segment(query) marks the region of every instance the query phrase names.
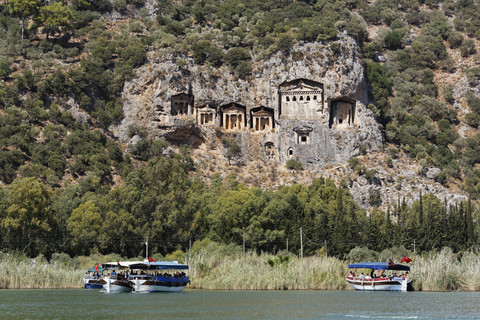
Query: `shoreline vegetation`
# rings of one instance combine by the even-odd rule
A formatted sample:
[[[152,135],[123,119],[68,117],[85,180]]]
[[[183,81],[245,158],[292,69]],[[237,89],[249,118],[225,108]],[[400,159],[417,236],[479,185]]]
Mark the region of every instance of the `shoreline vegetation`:
[[[221,245],[211,242],[200,248],[195,248],[189,253],[178,251],[171,255],[160,258],[189,263],[190,269],[191,289],[230,290],[338,290],[351,289],[344,279],[349,261],[344,261],[334,257],[316,256],[301,258],[286,252],[281,252],[275,255],[250,251],[243,253],[241,249],[233,245]],[[0,253],[0,289],[62,289],[82,287],[82,277],[86,270],[96,264],[96,255],[88,257],[82,256],[71,258],[64,254],[54,254],[49,262],[42,255],[32,260],[19,253]],[[413,285],[415,291],[480,291],[480,255],[472,252],[453,253],[451,249],[445,248],[439,252],[412,256],[411,273],[414,280]],[[100,263],[123,258],[112,256],[99,256]]]

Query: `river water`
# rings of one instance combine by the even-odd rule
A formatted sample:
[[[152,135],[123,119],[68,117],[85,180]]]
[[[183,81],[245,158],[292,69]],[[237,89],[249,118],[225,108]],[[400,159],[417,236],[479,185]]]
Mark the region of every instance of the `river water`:
[[[366,319],[480,319],[480,293],[457,292],[441,293],[419,292],[369,292],[347,291],[225,291],[185,290],[180,293],[163,293],[141,294],[128,293],[118,294],[105,294],[98,291],[77,289],[79,290],[0,290],[0,319],[184,319]]]

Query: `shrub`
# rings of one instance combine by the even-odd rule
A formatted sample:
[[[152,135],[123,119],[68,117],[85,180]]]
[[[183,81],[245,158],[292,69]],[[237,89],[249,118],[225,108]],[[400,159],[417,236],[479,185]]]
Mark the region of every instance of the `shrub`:
[[[397,50],[401,48],[402,48],[402,35],[398,32],[394,30],[394,31],[389,32],[384,39],[384,44],[387,49],[392,50]]]
[[[466,75],[470,86],[474,87],[480,84],[480,67],[474,67],[466,70]]]
[[[292,159],[291,159],[286,162],[286,168],[292,170],[303,170],[303,166],[302,163],[296,160]]]
[[[473,92],[469,91],[468,91],[466,95],[467,102],[469,106],[472,111],[478,114],[480,114],[480,98],[477,97]]]
[[[5,78],[9,76],[11,72],[11,70],[9,66],[8,62],[3,59],[0,59],[0,78]]]
[[[143,26],[141,22],[140,21],[131,19],[130,21],[129,19],[129,32],[140,33],[143,31]]]
[[[443,118],[450,119],[454,119],[456,116],[456,112],[446,106],[446,104],[441,102],[436,99],[426,96],[424,96],[419,99],[417,106],[414,109],[414,113],[422,115],[426,115],[435,121],[437,121]]]
[[[449,44],[451,48],[457,48],[461,46],[464,40],[464,38],[462,34],[457,32],[452,32],[448,38],[447,41]]]
[[[289,54],[292,47],[294,43],[294,39],[289,35],[282,35],[278,40],[276,46],[277,44],[277,49],[282,52],[287,56]]]
[[[475,53],[476,53],[476,47],[474,41],[471,39],[465,39],[459,49],[461,53],[462,57],[467,57]]]
[[[363,52],[366,58],[370,59],[374,59],[375,55],[379,52],[381,48],[379,43],[377,42],[374,42],[364,45]]]
[[[475,113],[469,113],[465,115],[466,122],[470,127],[478,128],[480,124],[480,115],[479,115]]]
[[[453,84],[449,84],[444,87],[443,86],[443,91],[442,91],[444,99],[449,103],[452,104],[455,102],[455,99],[453,94],[454,86]]]

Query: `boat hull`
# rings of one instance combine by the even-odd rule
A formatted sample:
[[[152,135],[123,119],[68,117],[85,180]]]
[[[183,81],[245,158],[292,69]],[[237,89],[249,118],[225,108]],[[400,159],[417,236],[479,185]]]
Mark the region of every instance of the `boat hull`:
[[[131,280],[134,291],[138,293],[163,292],[178,292],[182,291],[189,282],[188,278],[180,279],[151,278],[149,279],[135,279]]]
[[[115,279],[107,278],[103,280],[105,280],[105,284],[103,284],[103,288],[102,290],[107,293],[117,293],[130,292],[132,291],[132,287],[130,281],[123,279]]]
[[[84,288],[87,289],[102,289],[105,282],[100,276],[90,276],[86,275],[88,276],[84,276],[83,283],[84,281]]]
[[[85,283],[84,286],[85,289],[101,289],[103,288],[103,284],[98,282],[96,283]]]
[[[399,278],[395,279],[387,279],[389,278],[369,280],[371,279],[349,278],[347,276],[346,281],[351,285],[353,289],[363,291],[408,291],[410,288],[412,279],[403,279]]]

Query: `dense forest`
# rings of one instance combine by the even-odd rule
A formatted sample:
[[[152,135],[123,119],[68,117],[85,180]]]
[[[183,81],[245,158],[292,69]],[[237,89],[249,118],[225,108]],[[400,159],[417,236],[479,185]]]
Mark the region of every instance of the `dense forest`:
[[[378,0],[373,3],[365,0],[223,0],[146,1],[142,0],[76,0],[66,1],[8,0],[0,4],[0,239],[2,250],[20,250],[30,255],[64,252],[72,255],[115,252],[127,256],[138,256],[147,237],[154,251],[165,253],[188,247],[189,242],[208,238],[218,242],[242,244],[259,251],[275,252],[286,248],[298,254],[301,234],[306,255],[321,253],[343,257],[357,245],[374,250],[400,245],[420,251],[433,250],[448,246],[455,251],[477,248],[480,234],[479,211],[475,201],[480,197],[480,100],[477,44],[480,38],[480,4],[473,0]],[[249,79],[253,65],[279,51],[288,56],[294,43],[324,41],[335,51],[337,37],[342,31],[352,36],[362,48],[366,70],[376,104],[369,106],[382,126],[390,154],[395,158],[401,150],[422,164],[441,168],[436,180],[444,185],[459,184],[472,200],[450,206],[431,194],[423,194],[410,206],[401,198],[385,212],[375,210],[369,214],[355,204],[345,183],[336,186],[331,180],[321,178],[310,185],[284,186],[274,192],[239,185],[235,176],[214,175],[207,183],[195,175],[195,164],[190,155],[191,147],[182,144],[175,155],[163,155],[168,144],[161,140],[151,140],[144,128],[130,127],[130,136],[138,135],[142,139],[129,151],[117,142],[108,128],[123,119],[121,95],[123,86],[150,57],[175,52],[193,57],[196,63],[214,66],[226,65],[241,78]],[[460,70],[467,76],[468,86],[459,93],[454,84],[438,81]],[[461,127],[467,127],[471,135],[458,134]],[[362,171],[353,158],[350,165]]]

